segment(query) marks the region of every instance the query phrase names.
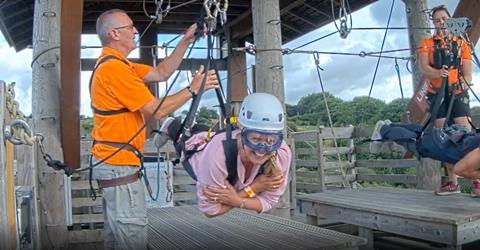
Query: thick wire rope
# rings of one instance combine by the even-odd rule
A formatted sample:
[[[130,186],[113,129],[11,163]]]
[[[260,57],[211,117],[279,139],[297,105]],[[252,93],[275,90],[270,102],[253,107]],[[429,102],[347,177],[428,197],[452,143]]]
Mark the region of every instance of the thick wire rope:
[[[350,186],[346,177],[346,172],[343,168],[342,164],[341,163],[341,157],[338,148],[337,138],[335,134],[333,124],[329,107],[326,94],[325,91],[320,71],[324,69],[320,67],[320,60],[319,62],[320,55],[318,54],[313,54],[313,57],[315,62],[317,74],[322,92],[322,94],[326,110],[330,128],[331,128],[334,144],[335,148],[337,152],[337,158],[339,163],[339,167],[342,175],[343,184],[345,188]]]
[[[388,29],[386,29],[384,34],[378,59],[376,65],[374,73],[367,100],[369,100],[372,92],[379,66],[381,58],[382,53],[386,39],[388,33]],[[395,0],[392,0],[392,2],[388,19],[387,23],[387,27],[388,27],[390,23],[394,5],[395,4]]]

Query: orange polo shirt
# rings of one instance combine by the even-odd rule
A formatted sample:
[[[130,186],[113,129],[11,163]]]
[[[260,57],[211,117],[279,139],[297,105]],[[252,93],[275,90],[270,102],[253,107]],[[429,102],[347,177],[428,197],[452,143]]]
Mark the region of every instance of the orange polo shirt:
[[[104,47],[101,55],[99,59],[108,55],[112,55],[127,61],[129,65],[121,61],[115,59],[111,59],[105,62],[98,67],[92,80],[91,93],[91,98],[92,104],[95,108],[103,111],[127,108],[130,112],[112,115],[104,115],[94,114],[94,121],[92,134],[92,138],[97,141],[126,142],[144,125],[144,118],[139,109],[149,102],[154,98],[145,84],[142,79],[152,70],[152,67],[146,65],[129,62],[122,54],[112,48]],[[106,163],[114,165],[139,165],[140,161],[133,153],[127,150],[122,150],[106,161]],[[100,160],[105,158],[117,150],[117,148],[101,144],[96,144],[92,149],[93,156]],[[142,152],[143,150],[146,132],[145,128],[138,136],[134,138],[130,144]]]
[[[430,65],[434,64],[434,58],[435,44],[434,40],[440,40],[441,48],[445,48],[446,44],[442,37],[437,34],[435,36],[422,40],[419,47],[418,51],[421,55],[421,53],[428,53],[428,56]],[[458,52],[459,56],[462,60],[461,59],[461,64],[463,64],[463,60],[472,60],[472,55],[469,47],[467,43],[462,39],[455,37],[454,36],[453,40],[458,42],[458,48],[459,46]],[[448,84],[451,85],[455,84],[459,82],[459,74],[458,69],[451,68],[449,69]],[[440,78],[431,78],[430,81],[431,85],[427,92],[435,93],[441,87],[442,79]]]

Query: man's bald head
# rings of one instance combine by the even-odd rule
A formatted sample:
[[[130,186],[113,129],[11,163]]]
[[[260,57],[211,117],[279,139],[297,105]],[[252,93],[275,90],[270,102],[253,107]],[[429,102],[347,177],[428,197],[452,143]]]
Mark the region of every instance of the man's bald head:
[[[120,13],[123,14],[127,15],[127,14],[124,10],[118,9],[114,9],[103,12],[97,19],[96,26],[96,31],[99,38],[103,47],[105,45],[111,42],[108,34],[112,29],[118,25],[115,16]]]

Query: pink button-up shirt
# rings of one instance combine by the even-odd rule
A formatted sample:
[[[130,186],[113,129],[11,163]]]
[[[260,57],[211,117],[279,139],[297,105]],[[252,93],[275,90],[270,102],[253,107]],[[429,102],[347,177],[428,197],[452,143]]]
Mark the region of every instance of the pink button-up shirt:
[[[190,162],[197,177],[197,196],[200,211],[207,214],[212,215],[218,214],[221,208],[221,204],[209,202],[204,194],[204,190],[207,186],[222,187],[228,182],[226,179],[228,175],[226,166],[225,157],[222,141],[226,138],[225,133],[218,134],[212,138],[207,147],[203,147],[206,131],[195,135],[186,142],[186,147],[190,148],[194,145],[199,144],[202,151],[196,153],[190,158]],[[281,167],[285,180],[279,188],[275,191],[267,191],[257,194],[256,198],[258,198],[262,205],[262,213],[271,209],[278,203],[279,198],[284,192],[288,182],[287,180],[291,159],[291,150],[284,141],[278,151],[277,160],[277,166]],[[248,185],[251,185],[258,172],[260,165],[254,166],[249,176],[245,176],[245,169],[238,155],[237,160],[238,180],[234,187],[237,191]],[[234,138],[240,133],[240,130],[236,130],[231,133]]]

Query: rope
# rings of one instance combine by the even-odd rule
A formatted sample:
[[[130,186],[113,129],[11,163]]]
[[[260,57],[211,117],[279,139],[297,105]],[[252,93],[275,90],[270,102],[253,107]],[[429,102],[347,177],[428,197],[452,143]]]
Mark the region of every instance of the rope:
[[[404,95],[403,90],[401,78],[399,66],[397,60],[395,60],[395,68],[396,70],[399,83],[399,84],[401,95],[402,100],[404,99]]]
[[[383,49],[386,40],[387,32],[388,34],[388,29],[386,29],[384,35],[383,40],[381,46],[380,55],[378,58],[375,69],[374,73],[367,100],[369,100],[371,95],[376,77],[378,70],[379,65]],[[392,0],[392,2],[388,19],[387,23],[387,27],[389,26],[393,10],[394,4],[395,4],[395,0]]]
[[[334,145],[337,150],[337,159],[339,163],[339,167],[342,175],[344,188],[345,187],[349,187],[350,186],[347,179],[346,178],[346,172],[343,168],[342,164],[341,163],[341,159],[340,154],[338,150],[338,144],[336,138],[335,132],[334,131],[333,124],[326,95],[323,84],[320,71],[322,70],[323,72],[323,68],[320,67],[319,54],[313,54],[314,62],[315,60],[316,69],[319,81],[321,88],[325,106],[326,108],[327,115],[328,117],[329,125],[331,129],[333,137]]]
[[[30,129],[24,126],[28,126],[27,117],[21,112],[19,108],[19,103],[15,99],[15,92],[14,88],[15,86],[15,82],[11,82],[7,87],[6,100],[6,108],[12,120],[20,121],[24,121],[23,126],[10,126],[13,131],[12,135],[16,137],[11,139],[19,140],[22,144],[32,146],[35,141],[35,136],[30,132],[28,133],[26,129]]]

